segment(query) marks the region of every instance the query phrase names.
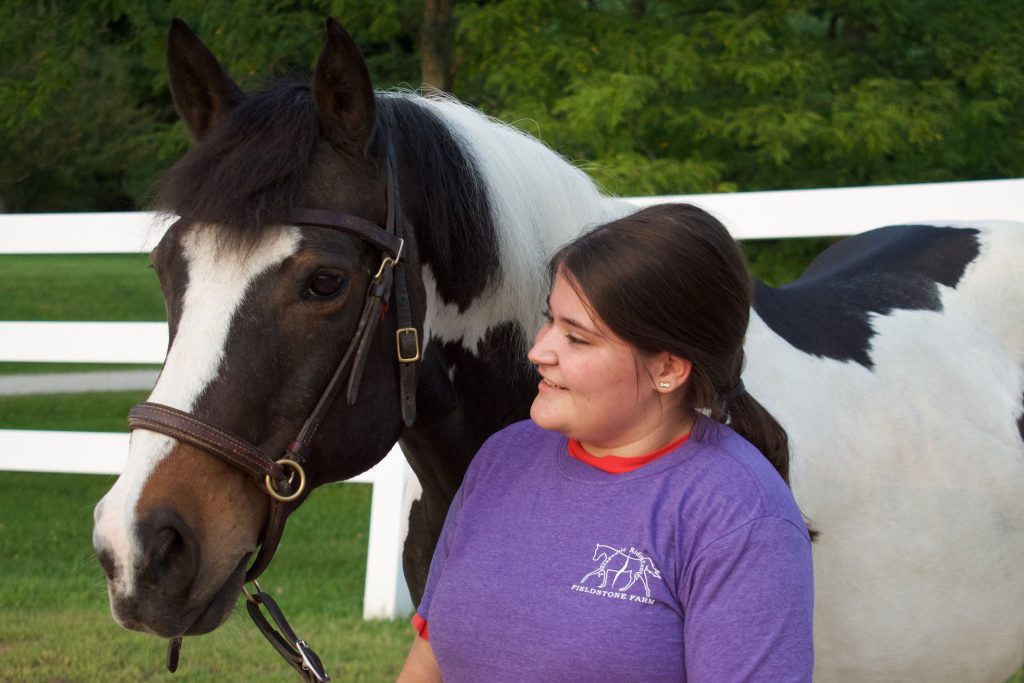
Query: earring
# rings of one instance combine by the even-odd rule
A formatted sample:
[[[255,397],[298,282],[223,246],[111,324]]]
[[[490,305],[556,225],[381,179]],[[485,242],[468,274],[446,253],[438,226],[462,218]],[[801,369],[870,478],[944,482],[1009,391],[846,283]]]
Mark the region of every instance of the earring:
[[[658,386],[661,388],[666,389],[671,388],[671,384],[668,382],[659,382]]]

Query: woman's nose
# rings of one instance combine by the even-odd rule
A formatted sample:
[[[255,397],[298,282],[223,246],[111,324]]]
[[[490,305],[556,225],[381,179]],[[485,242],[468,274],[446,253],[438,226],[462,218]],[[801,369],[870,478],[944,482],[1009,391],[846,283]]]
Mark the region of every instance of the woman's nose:
[[[551,346],[547,343],[548,335],[552,326],[548,323],[541,327],[536,336],[533,345],[528,352],[527,356],[529,361],[536,365],[552,364],[555,360],[555,355]]]

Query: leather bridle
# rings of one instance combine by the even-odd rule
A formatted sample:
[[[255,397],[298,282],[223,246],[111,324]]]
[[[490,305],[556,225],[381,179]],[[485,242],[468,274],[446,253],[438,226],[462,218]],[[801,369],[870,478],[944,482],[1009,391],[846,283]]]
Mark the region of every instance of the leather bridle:
[[[128,414],[129,428],[151,430],[189,444],[214,455],[252,476],[271,501],[256,557],[246,573],[245,583],[254,583],[258,590],[253,594],[243,589],[250,615],[268,640],[305,680],[319,683],[330,680],[314,652],[301,640],[296,637],[273,599],[261,590],[256,580],[269,564],[282,537],[286,519],[308,487],[305,469],[312,457],[312,441],[344,384],[349,405],[356,402],[360,381],[377,325],[386,312],[394,288],[397,325],[395,340],[400,379],[399,395],[404,425],[412,425],[416,417],[416,380],[420,349],[419,335],[412,314],[403,260],[406,243],[405,221],[401,209],[393,149],[389,144],[385,160],[386,204],[387,208],[385,228],[355,215],[320,209],[296,209],[289,219],[291,224],[334,229],[359,238],[379,249],[383,259],[369,284],[356,330],[328,385],[299,432],[280,458],[274,458],[244,439],[181,410],[151,402],[139,403]],[[174,672],[182,637],[172,638],[168,650],[168,668]],[[274,630],[259,609],[264,605],[285,636]],[[177,223],[192,222],[184,216]]]

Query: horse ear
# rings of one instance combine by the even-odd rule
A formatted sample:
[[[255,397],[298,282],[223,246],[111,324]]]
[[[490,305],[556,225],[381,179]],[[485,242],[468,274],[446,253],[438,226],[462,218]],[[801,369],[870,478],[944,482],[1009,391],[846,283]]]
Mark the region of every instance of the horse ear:
[[[197,140],[221,122],[226,115],[244,99],[243,92],[228,75],[213,54],[182,20],[174,18],[170,27],[167,45],[167,65],[171,91],[175,107],[193,139]]]
[[[318,59],[313,81],[313,88],[322,133],[334,144],[340,147],[360,152],[364,151],[372,136],[376,117],[373,88],[366,63],[354,40],[336,20],[328,18],[326,23],[327,35],[326,44]]]

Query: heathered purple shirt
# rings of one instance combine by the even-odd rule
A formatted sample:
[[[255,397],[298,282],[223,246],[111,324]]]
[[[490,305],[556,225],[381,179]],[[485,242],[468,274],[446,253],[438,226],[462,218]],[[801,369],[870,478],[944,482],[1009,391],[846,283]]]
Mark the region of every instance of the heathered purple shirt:
[[[808,532],[789,489],[760,452],[729,428],[701,416],[685,444],[633,472],[611,475],[570,456],[566,438],[525,421],[508,427],[489,439],[475,458],[449,512],[432,564],[418,614],[428,621],[431,644],[446,683],[502,681],[714,681],[810,681],[812,669],[812,563]]]

